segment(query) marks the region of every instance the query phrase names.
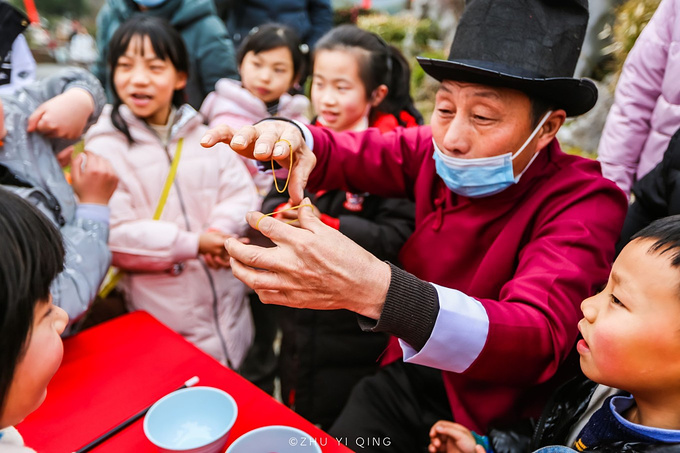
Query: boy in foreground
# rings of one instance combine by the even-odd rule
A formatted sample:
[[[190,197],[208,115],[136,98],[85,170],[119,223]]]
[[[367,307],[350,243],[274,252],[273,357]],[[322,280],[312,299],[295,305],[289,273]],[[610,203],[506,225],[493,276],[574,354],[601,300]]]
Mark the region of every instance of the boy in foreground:
[[[635,235],[614,263],[607,285],[600,293],[583,301],[581,308],[584,316],[578,326],[583,338],[576,343],[582,371],[593,383],[570,382],[556,392],[550,404],[545,409],[531,440],[507,442],[508,436],[478,436],[458,423],[438,421],[430,431],[430,452],[469,453],[530,451],[549,445],[568,445],[577,451],[664,451],[671,446],[680,447],[680,307],[680,215],[657,220]],[[584,426],[577,422],[588,413],[587,407],[593,404],[597,384],[625,391],[608,397],[598,410],[592,414]],[[569,433],[572,426],[583,426],[582,430]]]

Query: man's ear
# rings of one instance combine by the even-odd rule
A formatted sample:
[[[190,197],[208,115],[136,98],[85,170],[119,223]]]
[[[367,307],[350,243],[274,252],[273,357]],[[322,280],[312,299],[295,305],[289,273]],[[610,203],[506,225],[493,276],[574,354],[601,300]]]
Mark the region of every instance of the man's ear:
[[[372,107],[376,107],[381,104],[387,95],[389,91],[388,87],[382,83],[375,89],[371,95],[370,103]]]
[[[185,89],[187,81],[188,77],[188,74],[184,72],[178,72],[177,76],[177,80],[174,89],[177,90]]]
[[[541,150],[551,142],[554,138],[566,119],[566,111],[558,109],[553,111],[543,125],[537,135],[538,140],[537,143],[537,150]]]

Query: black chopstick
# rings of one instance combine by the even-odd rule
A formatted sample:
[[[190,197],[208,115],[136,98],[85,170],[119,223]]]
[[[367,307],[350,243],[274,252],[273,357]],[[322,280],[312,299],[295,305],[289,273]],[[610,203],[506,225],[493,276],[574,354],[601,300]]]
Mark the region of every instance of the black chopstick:
[[[75,453],[83,453],[88,452],[114,435],[118,433],[144,416],[149,410],[153,404],[151,404],[136,414],[121,423],[84,446],[74,452]],[[188,380],[176,390],[179,390],[190,387],[198,383],[199,379],[196,375]]]

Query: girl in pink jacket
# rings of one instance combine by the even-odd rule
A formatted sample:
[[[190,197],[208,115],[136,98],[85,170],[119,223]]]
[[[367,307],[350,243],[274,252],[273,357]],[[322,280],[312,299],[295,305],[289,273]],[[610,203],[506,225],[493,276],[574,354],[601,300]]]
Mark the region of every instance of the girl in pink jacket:
[[[256,206],[257,194],[254,184],[241,160],[228,147],[206,150],[198,144],[206,129],[201,116],[187,104],[182,105],[182,90],[186,83],[189,66],[185,47],[179,34],[161,19],[140,14],[119,27],[111,40],[109,50],[110,83],[114,90],[114,104],[106,108],[99,121],[86,136],[86,148],[109,158],[121,180],[110,202],[111,216],[110,247],[113,253],[113,264],[124,272],[122,285],[129,308],[146,310],[200,348],[233,369],[239,366],[252,340],[252,323],[244,285],[233,276],[223,244],[227,237],[243,234],[246,226],[244,215]],[[163,203],[159,202],[175,155],[181,152],[179,164],[160,217],[154,221],[154,215]]]
[[[301,42],[296,32],[288,26],[277,24],[267,24],[256,28],[244,41],[236,55],[242,82],[224,78],[218,81],[214,91],[207,96],[200,110],[208,120],[211,128],[221,124],[227,124],[235,130],[272,116],[279,116],[305,123],[309,122],[306,116],[308,112],[310,103],[304,95],[298,94],[292,95],[288,93],[299,81],[305,67],[307,48]],[[273,180],[272,175],[259,172],[253,160],[244,159],[262,196],[266,195],[270,190]]]

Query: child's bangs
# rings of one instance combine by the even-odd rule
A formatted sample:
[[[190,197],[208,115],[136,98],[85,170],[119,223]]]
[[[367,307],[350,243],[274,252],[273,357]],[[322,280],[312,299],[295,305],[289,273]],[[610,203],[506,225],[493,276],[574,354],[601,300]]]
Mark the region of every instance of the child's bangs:
[[[145,38],[149,39],[155,56],[162,60],[170,59],[176,66],[178,60],[177,53],[172,48],[171,40],[167,34],[151,27],[145,27],[146,24],[138,24],[138,27],[124,30],[121,34],[117,42],[111,42],[111,50],[110,55],[112,59],[111,64],[115,66],[119,58],[125,54],[131,44],[137,41],[138,48],[133,49],[133,53],[144,56],[144,44]]]

